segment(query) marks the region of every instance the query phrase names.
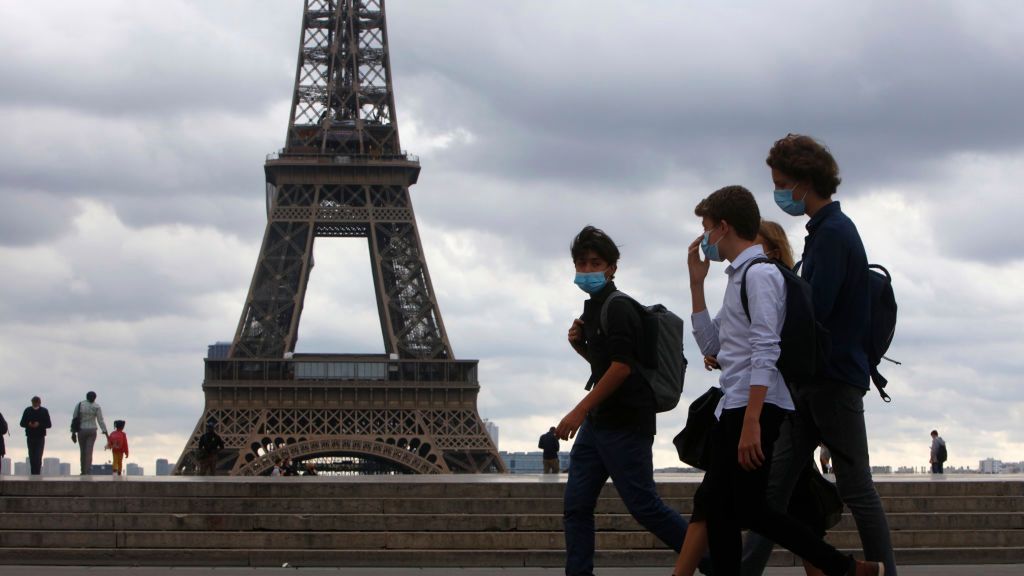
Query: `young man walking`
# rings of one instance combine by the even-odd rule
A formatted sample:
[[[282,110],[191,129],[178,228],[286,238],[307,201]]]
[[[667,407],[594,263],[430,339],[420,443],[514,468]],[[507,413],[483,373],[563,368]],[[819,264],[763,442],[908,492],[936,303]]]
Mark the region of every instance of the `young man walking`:
[[[865,251],[856,226],[832,198],[840,182],[838,165],[826,147],[808,136],[791,134],[775,142],[766,160],[771,170],[776,205],[794,217],[809,216],[802,260],[801,276],[811,284],[816,319],[830,331],[832,346],[816,385],[803,388],[794,399],[798,415],[785,426],[777,444],[769,487],[769,499],[784,510],[802,468],[820,441],[829,449],[840,495],[855,520],[866,559],[884,562],[886,575],[893,576],[897,573],[886,515],[871,476],[863,398],[869,387],[868,343],[870,315],[869,270]],[[771,551],[771,541],[751,533],[744,552],[744,576],[761,575]]]
[[[686,520],[663,503],[656,490],[653,475],[652,446],[656,428],[656,405],[653,391],[635,368],[641,333],[641,319],[635,304],[629,298],[617,297],[608,302],[606,331],[601,324],[601,309],[616,288],[613,281],[620,253],[614,242],[600,229],[588,225],[573,240],[571,252],[576,271],[575,285],[591,296],[585,303],[582,316],[574,321],[568,332],[568,340],[573,349],[590,364],[591,374],[587,387],[590,392],[560,421],[555,434],[563,440],[576,437],[570,455],[569,473],[564,498],[564,526],[567,556],[565,574],[569,576],[592,576],[595,545],[594,507],[606,480],[611,477],[618,493],[635,519],[674,551],[680,550],[687,527]]]
[[[878,563],[856,561],[823,541],[806,526],[765,500],[774,447],[782,423],[794,407],[790,392],[776,364],[781,352],[781,332],[786,313],[786,281],[774,263],[768,263],[762,245],[755,243],[761,221],[759,209],[753,195],[740,185],[720,189],[698,204],[694,212],[702,219],[704,234],[689,246],[688,263],[693,311],[693,332],[703,354],[715,357],[722,370],[720,381],[723,395],[716,412],[718,420],[713,431],[711,465],[694,503],[706,513],[708,542],[715,576],[729,576],[741,574],[742,528],[749,528],[767,534],[829,575],[876,575],[885,573]],[[713,320],[708,312],[703,287],[712,261],[730,261],[725,271],[728,277],[722,308]],[[748,311],[744,309],[740,290],[745,276]]]

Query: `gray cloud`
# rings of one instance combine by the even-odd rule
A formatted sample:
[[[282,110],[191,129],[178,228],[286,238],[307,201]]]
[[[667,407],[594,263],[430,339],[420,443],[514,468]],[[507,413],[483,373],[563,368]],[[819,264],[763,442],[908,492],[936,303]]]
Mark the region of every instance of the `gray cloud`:
[[[582,295],[572,284],[567,242],[587,222],[604,227],[623,247],[619,284],[645,302],[661,301],[685,315],[690,303],[682,258],[699,225],[691,210],[698,200],[723,184],[741,183],[755,191],[765,216],[783,222],[799,252],[803,220],[786,217],[772,205],[764,156],[772,141],[790,131],[811,133],[831,145],[844,173],[839,199],[858,224],[872,260],[887,264],[895,275],[902,316],[892,352],[905,365],[889,368],[894,404],[867,399],[875,462],[912,465],[934,426],[957,448],[955,464],[986,456],[1013,458],[1024,446],[1011,432],[1024,410],[1024,393],[1019,388],[1022,261],[1015,249],[1022,206],[1015,191],[1024,174],[1024,125],[1020,120],[1023,9],[1011,1],[980,4],[945,2],[910,7],[877,1],[837,7],[802,1],[698,6],[651,0],[623,10],[580,1],[495,3],[454,1],[388,3],[391,51],[403,146],[422,157],[423,173],[412,193],[438,299],[457,357],[481,359],[481,412],[502,424],[503,448],[531,450],[539,430],[557,421],[581,395],[587,367],[563,344],[566,325],[580,310]],[[282,145],[291,94],[301,2],[217,3],[170,2],[158,7],[124,2],[62,3],[44,11],[30,4],[6,6],[0,23],[1,75],[7,80],[0,94],[0,261],[8,281],[0,285],[0,357],[7,369],[0,396],[15,400],[37,390],[51,406],[69,410],[83,390],[97,388],[109,413],[131,412],[136,434],[158,429],[172,438],[152,438],[159,450],[176,450],[199,416],[204,346],[233,335],[265,226],[263,156]],[[300,351],[377,351],[382,349],[364,245],[355,242],[344,250],[319,252],[300,332]],[[663,416],[656,444],[658,466],[673,464],[669,440],[683,420],[680,410]],[[714,381],[693,350],[684,403]],[[711,307],[722,298],[718,267],[708,284]]]

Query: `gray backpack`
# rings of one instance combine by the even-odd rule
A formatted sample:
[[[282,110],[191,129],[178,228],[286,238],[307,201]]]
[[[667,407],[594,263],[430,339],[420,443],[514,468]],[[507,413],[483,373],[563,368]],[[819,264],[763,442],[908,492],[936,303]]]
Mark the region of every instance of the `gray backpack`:
[[[625,298],[636,306],[640,315],[642,330],[638,355],[638,369],[653,391],[657,412],[666,412],[676,408],[683,390],[687,361],[683,353],[683,342],[684,322],[681,318],[661,304],[644,306],[623,292],[616,291],[609,294],[600,311],[600,322],[602,330],[607,334],[608,330],[607,310],[613,299],[620,297]]]

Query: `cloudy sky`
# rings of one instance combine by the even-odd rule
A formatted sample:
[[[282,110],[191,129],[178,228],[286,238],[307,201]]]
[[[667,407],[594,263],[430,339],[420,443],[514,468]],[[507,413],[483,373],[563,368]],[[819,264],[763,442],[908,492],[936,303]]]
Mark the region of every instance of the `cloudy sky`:
[[[742,184],[755,191],[765,216],[782,222],[799,251],[803,222],[775,208],[765,156],[772,142],[790,131],[812,134],[831,146],[844,177],[837,197],[860,228],[870,258],[892,271],[901,314],[891,355],[904,363],[887,369],[893,403],[885,405],[873,391],[865,399],[873,464],[927,466],[929,431],[937,427],[949,444],[950,464],[975,466],[984,457],[1024,461],[1024,271],[1021,184],[1024,180],[1024,5],[1014,0],[978,2],[776,2],[391,0],[387,7],[402,146],[421,157],[423,172],[412,192],[430,270],[455,354],[481,360],[480,413],[499,424],[501,450],[526,450],[582,396],[587,367],[567,348],[564,332],[583,304],[566,247],[584,224],[600,225],[622,246],[618,285],[644,302],[661,302],[689,317],[684,247],[699,233],[692,206],[721,185]],[[202,361],[207,344],[233,337],[265,227],[263,170],[264,155],[284,145],[303,5],[300,0],[20,2],[0,0],[0,411],[14,424],[33,393],[41,396],[56,420],[46,455],[77,461],[66,431],[75,401],[95,389],[108,417],[128,419],[134,459],[152,473],[155,458],[176,460],[202,409]],[[300,331],[299,352],[383,352],[367,254],[362,240],[320,240]],[[655,465],[677,464],[670,442],[685,417],[683,407],[659,417]],[[715,378],[699,369],[696,344],[687,337],[691,366],[682,406],[703,392]],[[722,267],[715,266],[709,284],[711,308],[721,301]],[[17,428],[8,442],[8,456],[25,458],[24,443]]]

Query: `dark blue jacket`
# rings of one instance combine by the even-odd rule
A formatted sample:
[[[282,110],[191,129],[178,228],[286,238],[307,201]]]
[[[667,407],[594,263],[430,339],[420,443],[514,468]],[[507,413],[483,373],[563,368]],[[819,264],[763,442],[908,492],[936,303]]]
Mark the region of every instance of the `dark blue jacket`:
[[[816,319],[830,331],[833,351],[826,363],[823,376],[828,379],[840,381],[867,390],[869,386],[869,367],[867,354],[870,322],[870,294],[868,262],[863,244],[855,225],[841,210],[840,202],[832,202],[819,210],[806,225],[808,232],[803,250],[801,275],[812,285]]]

